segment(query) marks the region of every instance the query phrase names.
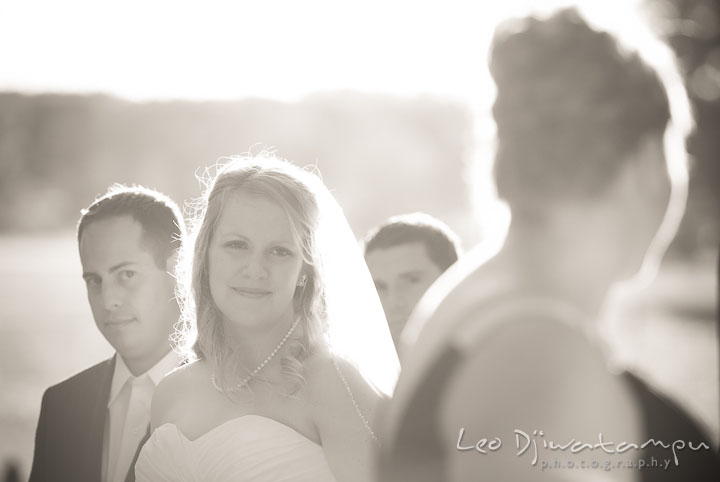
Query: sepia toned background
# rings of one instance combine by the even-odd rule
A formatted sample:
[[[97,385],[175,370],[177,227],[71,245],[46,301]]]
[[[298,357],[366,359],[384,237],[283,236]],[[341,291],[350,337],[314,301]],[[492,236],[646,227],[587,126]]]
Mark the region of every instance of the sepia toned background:
[[[0,387],[0,465],[17,467],[22,481],[29,473],[35,428],[43,390],[113,353],[95,328],[87,301],[73,232],[79,212],[112,183],[139,183],[162,191],[181,203],[201,194],[196,175],[221,156],[269,148],[300,165],[317,164],[327,185],[334,191],[358,237],[390,215],[421,210],[437,216],[456,230],[467,248],[482,241],[493,228],[493,218],[471,203],[469,167],[483,147],[474,135],[487,120],[481,115],[492,100],[492,89],[484,75],[485,47],[496,12],[467,8],[468,2],[446,2],[443,7],[385,6],[371,2],[361,10],[342,10],[330,2],[311,2],[313,9],[277,1],[262,11],[235,9],[230,19],[217,1],[206,7],[130,5],[122,11],[80,2],[62,6],[32,1],[25,11],[0,5],[0,69]],[[717,442],[720,435],[718,415],[717,256],[720,232],[720,4],[713,0],[648,0],[644,3],[680,58],[695,109],[697,128],[689,144],[693,165],[688,212],[657,281],[618,313],[608,327],[618,357],[687,407]]]

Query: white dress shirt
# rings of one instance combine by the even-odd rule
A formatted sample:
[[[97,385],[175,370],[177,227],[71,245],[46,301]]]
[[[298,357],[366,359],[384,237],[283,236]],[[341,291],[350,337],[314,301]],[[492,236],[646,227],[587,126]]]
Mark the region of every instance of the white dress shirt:
[[[168,354],[146,372],[137,377],[133,376],[121,356],[117,354],[111,385],[105,429],[105,435],[103,451],[103,482],[124,482],[139,445],[149,429],[150,415],[150,405],[155,388],[164,376],[178,366],[180,358],[172,349]]]

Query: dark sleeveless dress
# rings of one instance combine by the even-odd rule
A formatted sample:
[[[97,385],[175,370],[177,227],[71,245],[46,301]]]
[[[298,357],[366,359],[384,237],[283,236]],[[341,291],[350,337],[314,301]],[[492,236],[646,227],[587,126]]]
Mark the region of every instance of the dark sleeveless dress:
[[[449,382],[462,365],[468,355],[455,346],[450,344],[440,350],[410,397],[401,418],[395,425],[396,429],[382,450],[378,467],[381,482],[397,482],[415,480],[421,473],[423,480],[444,480],[447,472],[444,456],[443,438],[437,424],[439,409]],[[671,401],[648,387],[641,379],[629,372],[624,372],[622,376],[632,391],[643,416],[644,434],[643,442],[652,439],[670,444],[678,440],[691,443],[696,449],[703,442],[709,449],[694,450],[677,448],[679,464],[672,463],[666,468],[660,467],[660,461],[673,458],[672,450],[658,445],[650,444],[636,455],[648,463],[640,472],[643,481],[654,482],[676,481],[687,482],[720,482],[720,457],[694,421],[681,409]],[[658,461],[657,466],[652,466],[653,459]],[[482,480],[482,474],[478,474],[478,480]]]

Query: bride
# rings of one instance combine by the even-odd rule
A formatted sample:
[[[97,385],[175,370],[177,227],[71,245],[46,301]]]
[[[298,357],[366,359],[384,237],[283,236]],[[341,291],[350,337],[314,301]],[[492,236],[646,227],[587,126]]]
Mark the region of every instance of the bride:
[[[353,235],[337,203],[315,175],[264,152],[256,157],[234,158],[219,166],[198,206],[192,240],[178,270],[185,315],[179,342],[189,363],[167,376],[159,385],[152,403],[152,435],[140,453],[136,466],[137,481],[278,481],[362,481],[372,479],[372,457],[376,447],[374,412],[377,402],[392,391],[399,365],[382,309]]]

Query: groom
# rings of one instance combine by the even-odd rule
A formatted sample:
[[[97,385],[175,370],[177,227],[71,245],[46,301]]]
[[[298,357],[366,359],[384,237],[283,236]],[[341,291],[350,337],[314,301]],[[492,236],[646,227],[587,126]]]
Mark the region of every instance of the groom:
[[[394,343],[398,347],[400,335],[415,307],[427,290],[447,268],[454,264],[462,253],[459,238],[445,223],[428,214],[418,212],[391,217],[382,224],[369,232],[364,241],[366,262],[376,286],[388,323]]]
[[[179,307],[174,297],[175,281],[171,275],[184,232],[183,218],[177,205],[164,195],[149,189],[116,185],[83,212],[78,225],[79,252],[91,310],[98,329],[117,352],[114,356],[48,389],[44,395],[36,434],[35,449],[30,481],[122,482],[134,481],[134,464],[140,447],[149,434],[150,401],[155,388],[163,376],[178,365],[179,358],[171,348],[169,338],[179,317]]]

